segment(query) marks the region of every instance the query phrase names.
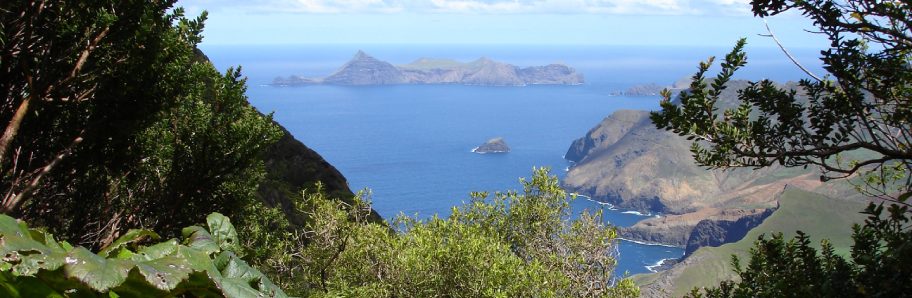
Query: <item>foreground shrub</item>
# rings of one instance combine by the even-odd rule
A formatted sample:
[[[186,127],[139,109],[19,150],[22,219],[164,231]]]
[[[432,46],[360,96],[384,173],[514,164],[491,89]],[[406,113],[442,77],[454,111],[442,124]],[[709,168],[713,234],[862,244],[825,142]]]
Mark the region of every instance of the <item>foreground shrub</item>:
[[[229,219],[218,213],[212,213],[207,218],[207,228],[193,226],[183,229],[183,242],[173,239],[150,245],[138,245],[145,239],[158,239],[158,234],[147,230],[131,230],[98,253],[93,253],[83,247],[74,247],[64,241],[55,241],[54,236],[39,229],[28,228],[25,223],[0,214],[0,297],[171,297],[184,295],[202,297],[285,297],[285,293],[275,285],[259,271],[249,266],[233,252],[239,248],[237,234]]]
[[[328,198],[319,191],[305,193],[297,208],[307,214],[308,223],[302,231],[290,230],[283,237],[264,239],[270,244],[250,253],[254,262],[293,294],[306,296],[345,297],[635,297],[640,292],[630,279],[615,279],[617,233],[613,227],[603,224],[600,213],[572,216],[569,203],[571,199],[559,186],[558,180],[545,169],[535,170],[531,179],[522,181],[523,192],[473,193],[469,201],[454,208],[450,216],[423,219],[401,215],[388,226],[367,221],[370,210],[368,202],[360,198],[349,204]],[[265,235],[256,231],[289,227],[284,220],[263,213],[251,218],[263,218],[260,223],[242,227],[242,234]]]

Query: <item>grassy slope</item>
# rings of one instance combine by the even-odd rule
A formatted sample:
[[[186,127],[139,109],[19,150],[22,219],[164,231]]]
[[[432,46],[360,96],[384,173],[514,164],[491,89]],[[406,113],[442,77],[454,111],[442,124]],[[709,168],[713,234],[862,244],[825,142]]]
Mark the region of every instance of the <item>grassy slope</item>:
[[[710,286],[717,285],[719,281],[734,277],[729,263],[733,254],[738,255],[745,263],[749,250],[756,239],[762,234],[768,234],[772,232],[783,232],[788,239],[794,236],[797,229],[806,232],[814,243],[819,243],[821,239],[830,239],[838,253],[846,254],[851,246],[851,223],[863,221],[864,216],[858,213],[865,207],[865,203],[828,198],[821,195],[789,187],[780,198],[780,208],[756,228],[752,230],[740,241],[717,247],[702,247],[691,257],[701,261],[694,264],[685,264],[681,274],[674,279],[674,288],[671,297],[679,297],[694,287]],[[656,280],[657,274],[634,277],[639,284],[646,285]]]

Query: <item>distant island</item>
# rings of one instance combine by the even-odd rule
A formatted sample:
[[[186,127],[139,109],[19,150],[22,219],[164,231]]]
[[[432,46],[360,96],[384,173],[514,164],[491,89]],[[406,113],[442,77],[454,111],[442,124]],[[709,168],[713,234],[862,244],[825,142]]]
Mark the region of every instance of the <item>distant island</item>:
[[[309,78],[297,76],[279,77],[273,80],[272,86],[292,86],[324,84],[329,85],[385,85],[408,84],[452,84],[494,86],[561,85],[578,85],[584,83],[583,75],[568,66],[561,64],[553,64],[523,68],[483,57],[471,62],[464,63],[453,60],[422,58],[408,64],[397,66],[375,58],[360,50],[352,59],[335,72],[324,78]]]
[[[473,149],[472,152],[481,154],[492,153],[505,153],[510,152],[510,149],[502,137],[498,137],[489,140],[483,144]]]
[[[688,76],[677,81],[673,85],[667,86],[659,85],[655,83],[651,83],[632,86],[625,91],[620,91],[612,92],[612,96],[634,96],[638,97],[645,96],[660,96],[662,90],[667,89],[672,92],[673,97],[677,93],[686,89],[689,88],[691,80]]]

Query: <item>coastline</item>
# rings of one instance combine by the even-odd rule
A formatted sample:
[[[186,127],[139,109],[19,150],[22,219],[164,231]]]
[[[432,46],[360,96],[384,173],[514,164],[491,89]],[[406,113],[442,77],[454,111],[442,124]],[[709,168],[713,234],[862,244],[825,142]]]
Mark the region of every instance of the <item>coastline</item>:
[[[634,240],[620,237],[616,238],[623,241],[625,241],[642,245],[653,246],[660,246],[674,248],[685,248],[682,246],[678,246],[660,243],[644,241]]]
[[[509,153],[509,151],[493,150],[495,151],[480,152],[476,151],[481,147],[475,147],[469,152],[479,154],[498,153]]]
[[[659,260],[655,263],[652,265],[643,266],[652,273],[655,273],[669,269],[668,267],[669,267],[680,261],[680,258],[664,258]],[[673,262],[670,264],[666,264],[666,262],[670,262],[669,261]],[[666,267],[667,268],[662,268],[662,267]]]

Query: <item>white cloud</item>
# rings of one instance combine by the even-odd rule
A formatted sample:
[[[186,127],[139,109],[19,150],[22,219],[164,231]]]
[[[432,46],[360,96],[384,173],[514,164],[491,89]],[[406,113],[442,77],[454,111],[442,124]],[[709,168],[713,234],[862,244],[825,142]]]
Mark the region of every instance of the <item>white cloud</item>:
[[[204,6],[211,10],[217,10],[223,8],[262,12],[278,12],[323,14],[346,13],[398,13],[402,12],[417,13],[494,14],[594,14],[621,15],[749,15],[749,0],[246,0],[183,0],[178,4],[190,7]]]
[[[360,12],[383,13],[393,13],[402,11],[404,7],[390,1],[380,0],[296,0],[287,1],[275,1],[266,5],[259,6],[261,9],[268,10],[272,9],[280,11],[289,12],[320,13],[339,13]]]

